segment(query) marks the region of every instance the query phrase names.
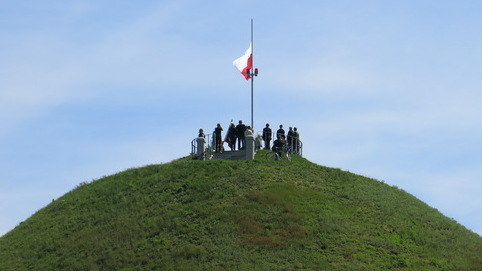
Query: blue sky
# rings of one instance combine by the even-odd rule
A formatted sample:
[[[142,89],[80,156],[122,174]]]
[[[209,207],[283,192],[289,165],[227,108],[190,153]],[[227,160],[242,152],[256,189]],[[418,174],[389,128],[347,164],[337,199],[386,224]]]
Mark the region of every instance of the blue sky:
[[[89,181],[129,168],[156,163],[164,163],[189,154],[191,141],[199,128],[211,131],[218,122],[226,127],[231,119],[250,120],[250,86],[230,63],[244,53],[249,43],[249,24],[252,17],[255,21],[255,66],[261,70],[255,82],[255,128],[262,128],[266,122],[276,125],[297,126],[305,146],[304,153],[310,161],[378,179],[402,188],[475,232],[482,234],[482,144],[482,82],[480,78],[482,58],[482,3],[478,1],[297,1],[181,1],[0,1],[0,235],[4,234],[38,210],[84,181]]]

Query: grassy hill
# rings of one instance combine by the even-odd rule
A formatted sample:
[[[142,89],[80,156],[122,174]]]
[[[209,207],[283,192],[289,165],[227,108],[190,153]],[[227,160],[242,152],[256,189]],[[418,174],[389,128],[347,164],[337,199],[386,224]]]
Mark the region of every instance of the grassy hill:
[[[297,156],[291,161],[265,161],[260,154],[254,161],[195,161],[188,157],[167,164],[131,169],[78,187],[44,208],[0,239],[0,270],[290,270],[482,270],[482,238],[404,191],[375,180],[336,169],[317,165]]]

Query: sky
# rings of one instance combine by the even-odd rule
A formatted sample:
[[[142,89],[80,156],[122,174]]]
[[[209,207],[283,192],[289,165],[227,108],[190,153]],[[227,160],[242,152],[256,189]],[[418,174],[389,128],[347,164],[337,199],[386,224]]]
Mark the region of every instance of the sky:
[[[254,64],[261,72],[254,82],[254,127],[259,133],[266,123],[297,127],[304,146],[303,155],[313,162],[377,179],[404,190],[482,236],[482,81],[480,75],[482,68],[482,1],[455,1],[428,0],[424,1],[283,1],[218,1],[146,1],[107,0],[103,1],[0,0],[0,236],[82,182],[89,182],[129,168],[169,162],[190,153],[190,145],[200,127],[209,132],[220,122],[226,129],[230,120],[250,122],[250,85],[232,65],[232,61],[244,53],[250,42],[250,18],[254,19]]]

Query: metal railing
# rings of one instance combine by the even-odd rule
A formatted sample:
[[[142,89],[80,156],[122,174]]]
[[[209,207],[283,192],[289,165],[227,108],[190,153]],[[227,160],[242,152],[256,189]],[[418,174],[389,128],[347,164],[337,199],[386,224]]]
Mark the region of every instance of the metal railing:
[[[285,133],[285,139],[287,147],[290,149],[292,154],[297,154],[301,156],[302,156],[303,144],[301,140],[293,137],[290,143],[287,139],[287,135]],[[274,141],[277,137],[275,132],[272,132],[272,139],[270,142],[271,148]],[[262,133],[258,132],[258,135],[262,136]],[[264,145],[264,141],[263,139],[263,143]]]
[[[203,158],[210,159],[212,156],[212,154],[214,151],[213,147],[214,149],[215,142],[213,141],[214,139],[214,134],[207,134],[205,138],[206,140],[205,150],[204,150],[203,154]],[[197,138],[194,138],[191,142],[191,155],[193,155],[197,154],[198,150],[197,142]],[[212,141],[211,139],[212,137]]]
[[[197,138],[194,138],[191,142],[191,155],[193,155],[197,153]]]
[[[210,159],[215,151],[216,145],[215,138],[215,134],[213,133],[211,134],[207,134],[206,137],[206,141],[205,150],[204,154],[205,158]],[[302,156],[303,148],[303,143],[300,139],[293,138],[291,141],[291,145],[290,142],[286,141],[287,146],[288,146],[291,151],[292,154],[297,154],[301,156]],[[197,138],[196,138],[191,141],[191,155],[196,154],[197,154]],[[275,133],[272,133],[272,139],[276,138]],[[271,147],[274,141],[275,140],[271,140]],[[262,136],[262,134],[258,132],[258,136]],[[264,140],[263,143],[264,145]]]
[[[215,143],[215,137],[214,133],[210,134],[207,134],[206,137],[206,144],[205,155],[205,159],[211,159],[213,155]]]

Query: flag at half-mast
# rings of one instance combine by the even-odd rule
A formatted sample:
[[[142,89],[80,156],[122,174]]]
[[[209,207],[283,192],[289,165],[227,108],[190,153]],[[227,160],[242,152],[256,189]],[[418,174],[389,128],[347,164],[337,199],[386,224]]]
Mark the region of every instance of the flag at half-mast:
[[[249,47],[245,53],[244,55],[233,61],[233,65],[237,68],[246,79],[247,80],[251,79],[251,76],[250,71],[252,68],[253,59],[252,50],[252,44],[250,43]]]

